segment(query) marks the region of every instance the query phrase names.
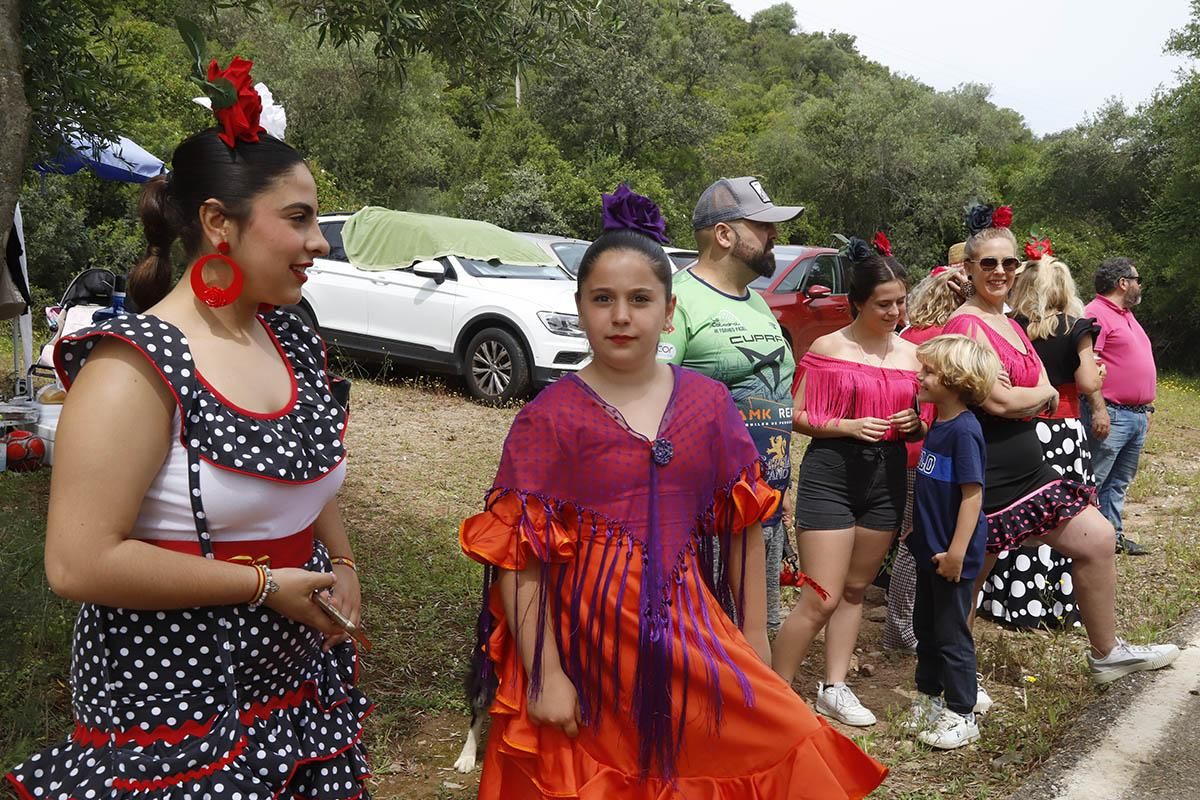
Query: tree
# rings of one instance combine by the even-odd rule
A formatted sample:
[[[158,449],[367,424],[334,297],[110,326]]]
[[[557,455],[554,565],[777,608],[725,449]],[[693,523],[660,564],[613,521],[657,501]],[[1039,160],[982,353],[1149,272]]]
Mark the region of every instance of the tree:
[[[564,154],[573,160],[612,154],[624,160],[651,159],[673,148],[695,146],[720,125],[720,112],[700,92],[705,81],[719,66],[719,55],[695,40],[705,34],[701,12],[685,1],[668,14],[650,0],[617,0],[608,10],[620,26],[567,53],[564,66],[531,82],[529,97],[534,116],[561,146]]]
[[[789,36],[797,27],[795,7],[788,3],[778,3],[755,13],[750,19],[750,28],[751,32],[766,30],[778,32]]]
[[[93,135],[110,136],[119,129],[128,100],[123,94],[128,66],[120,56],[121,48],[110,27],[117,0],[0,0],[0,102],[5,112],[5,126],[0,138],[0,241],[6,240],[23,173],[32,161],[54,151],[54,132],[67,124]],[[277,0],[276,6],[298,16],[317,32],[319,42],[340,46],[370,43],[376,57],[398,72],[419,53],[428,53],[454,66],[462,75],[504,73],[555,58],[565,43],[583,35],[592,21],[592,5],[584,0],[420,0],[410,3],[376,3],[365,0],[324,0],[319,5],[305,0]],[[213,15],[219,9],[229,7],[260,14],[269,0],[178,0],[170,5],[181,10]]]

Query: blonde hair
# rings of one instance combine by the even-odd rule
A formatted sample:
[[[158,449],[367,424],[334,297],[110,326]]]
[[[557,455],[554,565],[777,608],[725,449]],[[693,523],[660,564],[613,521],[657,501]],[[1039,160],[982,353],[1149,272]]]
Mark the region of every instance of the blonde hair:
[[[960,305],[961,300],[950,285],[950,279],[955,274],[963,274],[962,267],[948,267],[935,274],[928,275],[914,286],[907,301],[907,320],[909,325],[919,329],[945,325],[953,311]]]
[[[1077,319],[1083,316],[1084,308],[1069,268],[1064,262],[1049,254],[1036,261],[1026,262],[1025,268],[1014,285],[1011,302],[1013,312],[1028,319],[1027,331],[1031,339],[1047,339],[1055,336],[1058,328],[1058,314],[1065,314],[1070,318]]]
[[[965,258],[974,261],[977,257],[980,249],[984,242],[995,239],[1005,239],[1012,244],[1015,254],[1017,242],[1014,235],[1010,229],[1003,227],[991,227],[979,231],[968,238],[965,243]]]
[[[990,394],[1001,369],[1000,361],[993,350],[980,344],[970,337],[959,334],[948,334],[935,337],[917,347],[917,358],[924,365],[949,389],[958,393],[965,403],[977,406],[982,404]]]

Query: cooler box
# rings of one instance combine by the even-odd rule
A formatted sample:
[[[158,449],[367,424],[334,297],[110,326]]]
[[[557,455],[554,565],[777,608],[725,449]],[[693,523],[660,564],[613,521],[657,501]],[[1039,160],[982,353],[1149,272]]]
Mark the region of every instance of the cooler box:
[[[46,454],[44,463],[48,466],[52,465],[56,430],[60,413],[63,408],[62,404],[51,404],[37,403],[39,416],[35,434],[46,441]]]

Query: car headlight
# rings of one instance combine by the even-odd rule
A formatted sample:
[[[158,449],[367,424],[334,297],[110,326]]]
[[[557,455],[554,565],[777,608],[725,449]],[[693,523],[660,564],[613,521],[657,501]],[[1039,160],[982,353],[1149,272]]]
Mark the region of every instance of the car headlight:
[[[542,311],[537,313],[538,318],[551,333],[557,335],[581,338],[586,335],[579,326],[577,315]]]

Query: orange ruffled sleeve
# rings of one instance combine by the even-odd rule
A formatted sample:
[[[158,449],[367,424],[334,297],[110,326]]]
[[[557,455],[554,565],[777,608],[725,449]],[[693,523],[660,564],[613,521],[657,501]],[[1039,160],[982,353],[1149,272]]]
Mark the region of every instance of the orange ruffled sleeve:
[[[714,511],[716,520],[720,521],[730,518],[726,515],[732,512],[731,532],[735,534],[742,533],[748,527],[771,517],[775,512],[781,500],[781,493],[770,486],[762,476],[760,463],[755,462],[752,466],[745,469],[737,481],[727,490],[719,490],[715,497]]]
[[[558,512],[538,497],[507,490],[494,490],[487,503],[487,510],[463,521],[460,527],[460,545],[465,555],[483,564],[490,564],[508,570],[520,571],[528,565],[530,557],[542,563],[560,563],[572,560],[576,554],[579,526],[574,511]]]

